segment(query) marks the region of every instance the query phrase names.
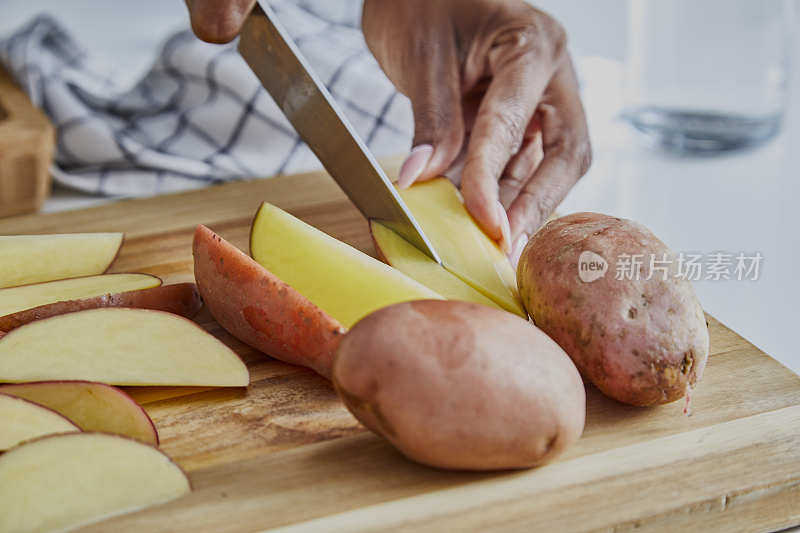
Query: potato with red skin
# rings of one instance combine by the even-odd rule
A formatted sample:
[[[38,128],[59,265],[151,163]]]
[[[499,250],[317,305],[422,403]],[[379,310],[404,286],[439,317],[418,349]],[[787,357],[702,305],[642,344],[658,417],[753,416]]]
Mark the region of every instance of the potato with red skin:
[[[72,300],[61,301],[35,307],[0,317],[0,332],[7,332],[33,321],[44,319],[54,316],[77,311],[109,307],[129,307],[164,311],[190,318],[194,317],[199,311],[203,304],[195,284],[191,283],[181,283],[154,287],[147,289],[134,290]]]
[[[231,334],[254,348],[288,363],[305,366],[329,378],[334,352],[345,329],[341,324],[287,284],[205,226],[199,225],[195,231],[193,247],[195,279],[201,295],[212,316]]]
[[[493,470],[531,467],[549,461],[578,439],[583,430],[585,417],[585,390],[578,371],[561,348],[532,324],[512,314],[475,303],[451,301],[422,300],[397,304],[378,310],[359,321],[343,338],[337,351],[332,374],[335,387],[351,412],[370,429],[383,436],[410,459],[434,467],[465,470]]]
[[[155,446],[159,444],[157,429],[147,413],[141,406],[122,390],[103,383],[72,380],[74,381],[41,381],[0,385],[0,395],[4,394],[24,399],[52,410],[67,418],[83,431],[96,431],[124,435]]]
[[[523,251],[518,266],[517,278],[521,297],[535,324],[556,341],[570,356],[582,374],[605,394],[622,402],[639,406],[662,404],[679,399],[701,379],[709,351],[709,335],[702,308],[689,282],[677,275],[677,256],[649,230],[636,222],[596,213],[576,213],[549,222],[532,237]],[[609,265],[604,275],[592,281],[583,281],[579,274],[579,257],[585,250],[600,255]],[[624,253],[629,265],[630,257],[638,255],[642,264],[640,274],[631,276],[618,262]],[[650,256],[668,271],[650,270]]]

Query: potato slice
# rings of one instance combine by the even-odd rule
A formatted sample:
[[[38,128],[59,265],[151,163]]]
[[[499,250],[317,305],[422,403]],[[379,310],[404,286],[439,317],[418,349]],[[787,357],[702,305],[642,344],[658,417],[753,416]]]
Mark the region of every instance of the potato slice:
[[[175,284],[115,293],[110,293],[84,298],[56,302],[42,305],[0,317],[0,331],[9,331],[32,321],[77,311],[107,307],[130,307],[165,311],[186,317],[191,318],[199,312],[203,303],[194,283],[180,283]],[[5,290],[17,290],[15,289],[0,289],[0,295]],[[115,276],[107,275],[102,277]]]
[[[252,226],[250,242],[251,253],[254,259],[280,279],[287,283],[312,302],[346,327],[350,327],[362,317],[377,309],[399,302],[421,299],[444,299],[440,295],[397,270],[322,232],[274,206],[265,202],[258,211]]]
[[[158,437],[155,426],[143,408],[120,389],[101,383],[82,381],[51,381],[14,384],[0,386],[0,394],[5,394],[30,401],[51,409],[67,418],[84,431],[97,431],[124,435],[152,445],[158,445]]]
[[[407,189],[398,191],[441,257],[444,267],[506,310],[527,318],[518,293],[515,273],[509,261],[494,241],[489,238],[475,222],[463,204],[460,194],[453,184],[446,178],[438,178],[418,183]]]
[[[387,263],[448,299],[472,302],[499,308],[499,305],[441,266],[415,247],[394,231],[377,221],[370,221],[370,229],[379,257]]]
[[[231,349],[187,319],[162,311],[124,308],[103,308],[65,314],[33,322],[12,330],[0,339],[0,382],[19,382],[49,380],[88,380],[120,385],[248,386],[249,378],[247,368]]]
[[[118,515],[174,500],[190,492],[190,484],[183,471],[165,455],[155,448],[124,437],[99,433],[76,433],[45,437],[16,447],[0,457],[0,531],[23,533],[66,531]]]
[[[0,255],[3,259],[0,263],[0,288],[82,276],[101,274],[107,270],[115,258],[123,240],[123,233],[84,233],[78,234],[34,235],[0,236]]]
[[[8,288],[0,289],[0,317],[47,304],[134,290],[151,288],[161,285],[161,280],[154,276],[146,274],[109,274],[61,280]]]
[[[329,378],[334,353],[345,330],[338,322],[294,289],[276,277],[255,261],[206,227],[201,225],[196,230],[193,243],[194,273],[203,298],[212,315],[228,332],[249,345],[269,355],[290,363],[308,367]]]
[[[0,452],[7,450],[27,440],[54,433],[75,432],[80,431],[79,427],[60,414],[48,408],[25,399],[0,393]],[[1,485],[7,483],[0,474]],[[1,528],[0,531],[7,531]]]

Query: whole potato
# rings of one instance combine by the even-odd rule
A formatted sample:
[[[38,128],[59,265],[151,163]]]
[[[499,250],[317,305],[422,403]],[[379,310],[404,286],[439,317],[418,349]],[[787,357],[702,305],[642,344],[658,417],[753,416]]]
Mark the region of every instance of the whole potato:
[[[577,369],[559,346],[529,322],[509,313],[475,303],[423,300],[393,305],[374,312],[357,323],[343,338],[335,356],[332,375],[337,391],[353,414],[370,429],[383,436],[410,459],[439,468],[475,470],[505,469],[530,467],[550,460],[579,438],[585,421],[585,390]]]
[[[689,281],[678,275],[677,257],[645,227],[632,221],[594,213],[577,213],[550,221],[530,239],[520,258],[517,279],[523,303],[537,325],[560,345],[570,356],[582,374],[608,396],[629,404],[644,406],[669,402],[681,398],[702,376],[709,350],[709,335],[703,312]],[[642,263],[638,275],[631,265]],[[601,268],[603,260],[607,263],[605,272]]]

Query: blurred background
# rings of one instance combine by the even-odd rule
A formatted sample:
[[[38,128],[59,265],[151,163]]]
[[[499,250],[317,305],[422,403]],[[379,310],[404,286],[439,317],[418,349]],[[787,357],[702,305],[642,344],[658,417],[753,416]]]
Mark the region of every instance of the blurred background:
[[[129,74],[132,79],[143,74],[153,60],[153,56],[168,34],[188,26],[188,15],[182,0],[142,0],[135,2],[103,2],[99,0],[76,0],[66,3],[56,0],[40,0],[33,2],[22,0],[1,0],[2,16],[0,20],[0,37],[5,36],[39,13],[51,13],[69,30],[79,36],[86,46],[96,43],[92,51],[100,62],[106,62]],[[626,53],[628,0],[603,0],[592,2],[577,0],[545,0],[530,3],[557,17],[569,31],[570,45],[575,52],[622,61]]]
[[[562,214],[577,211],[599,211],[636,220],[648,226],[675,251],[702,256],[704,261],[727,259],[735,264],[737,256],[760,257],[758,272],[739,280],[733,271],[694,282],[705,309],[796,372],[800,370],[800,352],[796,349],[792,332],[800,313],[800,240],[796,215],[800,189],[800,125],[798,111],[797,54],[795,2],[773,2],[696,0],[678,10],[678,2],[648,2],[636,0],[541,0],[533,4],[557,17],[569,32],[569,45],[578,68],[594,151],[594,165],[557,211]],[[135,2],[1,0],[0,5],[0,40],[40,13],[47,12],[89,51],[90,62],[121,85],[133,84],[149,70],[168,36],[188,26],[188,14],[181,0],[139,0]],[[702,60],[697,71],[718,84],[695,93],[697,79],[682,80],[669,96],[659,92],[663,79],[675,79],[670,69],[689,59]],[[43,208],[49,211],[82,207],[109,199],[58,187]],[[380,156],[401,155],[409,148],[410,134],[375,150]],[[723,103],[713,116],[696,114],[709,91]],[[410,115],[407,108],[399,108],[397,122],[410,132]],[[681,104],[668,113],[658,111],[664,102]],[[272,175],[274,169],[253,169],[258,175]],[[314,162],[299,164],[289,170],[304,170]]]

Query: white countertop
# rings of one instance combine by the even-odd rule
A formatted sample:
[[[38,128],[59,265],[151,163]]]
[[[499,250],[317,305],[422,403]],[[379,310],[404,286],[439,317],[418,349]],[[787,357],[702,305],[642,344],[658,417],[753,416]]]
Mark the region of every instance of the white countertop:
[[[800,105],[790,109],[782,134],[763,148],[718,157],[680,158],[647,147],[615,115],[619,108],[618,71],[625,44],[626,3],[622,0],[588,3],[577,0],[547,0],[535,3],[554,13],[567,26],[585,85],[584,99],[589,113],[595,155],[593,167],[558,210],[562,213],[591,210],[632,218],[648,226],[676,251],[707,253],[722,251],[733,254],[761,252],[763,259],[758,281],[702,281],[694,284],[705,309],[796,372],[800,372],[800,352],[793,345],[794,320],[800,319],[800,240],[797,223],[791,223],[800,193]],[[101,56],[114,57],[117,66],[133,79],[148,66],[158,45],[168,32],[187,23],[183,2],[146,0],[135,3],[77,0],[69,5],[53,0],[34,3],[17,0],[5,0],[0,25],[0,35],[7,33],[32,15],[45,9],[56,15],[70,29],[92,43],[105,43],[96,50]],[[106,201],[58,189],[44,208],[48,211],[82,207]],[[125,20],[125,25],[107,24],[110,19]],[[795,83],[795,96],[800,93],[800,83]],[[606,59],[587,59],[589,55]]]

